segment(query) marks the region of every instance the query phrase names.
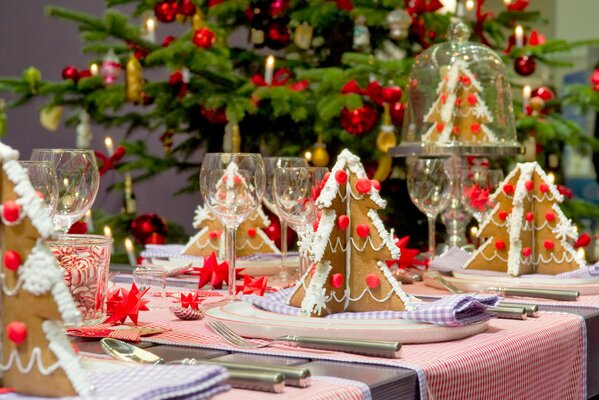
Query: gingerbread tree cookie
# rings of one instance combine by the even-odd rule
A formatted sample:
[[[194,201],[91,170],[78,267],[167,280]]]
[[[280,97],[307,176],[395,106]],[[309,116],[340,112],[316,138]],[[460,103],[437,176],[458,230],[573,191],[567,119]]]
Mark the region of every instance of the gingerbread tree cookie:
[[[306,238],[301,245],[309,254],[313,267],[301,277],[289,299],[289,304],[300,308],[304,314],[319,317],[338,312],[360,312],[382,310],[394,310],[399,311],[411,308],[410,298],[403,291],[399,282],[393,277],[386,264],[386,260],[399,259],[400,251],[394,242],[392,233],[387,232],[376,211],[385,208],[386,204],[379,194],[380,183],[368,179],[358,157],[343,149],[316,202],[321,211],[321,215],[313,233]]]
[[[493,122],[493,117],[481,96],[483,89],[480,83],[468,68],[468,64],[463,60],[457,60],[450,66],[440,68],[443,77],[437,89],[437,98],[424,118],[426,122],[433,123],[423,137],[423,141],[441,144],[455,142],[466,144],[473,144],[492,143],[497,141],[496,135],[485,125]]]
[[[216,252],[221,258],[224,257],[224,227],[218,219],[203,206],[198,206],[194,220],[194,227],[201,230],[191,238],[183,250],[184,254],[198,256],[208,257],[212,252]],[[281,253],[274,243],[263,230],[270,225],[270,220],[260,207],[246,220],[237,228],[237,233],[236,252],[238,257],[246,256],[257,253]]]
[[[78,323],[80,315],[63,280],[63,275],[45,241],[54,235],[54,229],[43,202],[37,195],[28,179],[27,173],[17,161],[19,153],[0,142],[0,160],[2,164],[0,179],[1,224],[0,231],[3,264],[2,271],[2,320],[3,328],[1,369],[3,373],[3,386],[14,388],[19,393],[35,396],[52,397],[83,395],[89,394],[90,388],[87,378],[59,322]]]
[[[514,276],[533,273],[548,274],[552,275],[574,270],[585,266],[584,260],[580,259],[571,243],[577,237],[570,220],[566,218],[559,206],[563,199],[556,186],[549,181],[547,175],[536,162],[518,164],[514,170],[506,177],[503,184],[491,197],[497,204],[487,217],[479,230],[479,237],[488,238],[470,258],[464,268],[506,272]]]

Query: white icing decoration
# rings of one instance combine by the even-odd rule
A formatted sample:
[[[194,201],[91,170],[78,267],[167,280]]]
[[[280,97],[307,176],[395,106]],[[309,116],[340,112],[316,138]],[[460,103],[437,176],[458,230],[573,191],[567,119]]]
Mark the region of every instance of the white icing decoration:
[[[320,315],[322,311],[326,308],[326,302],[327,298],[326,293],[325,284],[332,267],[329,261],[327,261],[316,264],[313,276],[307,289],[306,289],[304,298],[301,304],[301,313],[305,315],[310,315],[313,313]]]
[[[193,227],[196,228],[200,228],[200,227],[204,222],[205,221],[213,221],[217,218],[215,216],[211,214],[207,208],[207,207],[200,206],[198,206],[195,212],[195,216],[193,222]]]
[[[378,215],[376,211],[371,209],[367,214],[377,231],[380,237],[391,253],[392,259],[399,259],[401,255],[401,252],[398,246],[394,242],[392,234],[387,232],[382,221]]]
[[[522,248],[521,235],[524,213],[523,204],[529,193],[526,187],[526,182],[532,179],[532,176],[536,163],[525,163],[519,165],[520,170],[520,174],[514,191],[512,212],[509,217],[509,224],[508,229],[510,244],[508,254],[508,275],[517,276],[520,274],[521,255]]]
[[[42,240],[38,239],[29,256],[24,263],[18,270],[18,274],[23,280],[23,288],[30,293],[38,296],[49,292],[56,283],[63,282],[63,274],[58,267],[51,268],[55,265],[55,258],[51,251],[47,248]]]
[[[0,363],[0,370],[5,371],[11,369],[14,365],[20,373],[27,374],[31,372],[35,365],[42,375],[48,375],[52,373],[60,367],[60,360],[59,360],[47,367],[44,366],[41,355],[41,350],[39,347],[35,347],[31,352],[31,356],[25,365],[19,356],[19,352],[15,349],[11,351],[6,364]]]
[[[13,160],[18,160],[19,158],[19,153],[17,150],[10,147],[0,142],[0,160],[6,161]]]
[[[317,229],[312,240],[311,249],[311,257],[314,263],[318,263],[322,260],[327,244],[330,240],[330,236],[334,227],[335,221],[337,216],[334,210],[330,209],[325,209],[322,213]],[[327,181],[333,180],[331,178]]]
[[[262,219],[263,228],[269,226],[271,222],[267,215],[264,212],[261,207],[259,207],[254,215],[249,218],[252,222],[258,218]]]
[[[256,231],[259,237],[262,239],[263,243],[267,245],[273,253],[278,254],[280,254],[280,250],[278,249],[274,243],[266,234],[262,229],[258,228]],[[251,247],[250,243],[247,244]],[[258,248],[262,247],[260,245]]]

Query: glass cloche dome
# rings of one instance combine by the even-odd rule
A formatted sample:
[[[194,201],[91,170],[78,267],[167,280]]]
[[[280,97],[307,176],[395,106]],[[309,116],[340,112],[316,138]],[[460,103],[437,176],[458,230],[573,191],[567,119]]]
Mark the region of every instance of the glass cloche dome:
[[[409,100],[402,133],[402,140],[399,146],[391,150],[392,154],[400,156],[419,155],[435,155],[440,156],[457,154],[480,155],[502,155],[518,153],[520,147],[516,135],[510,86],[507,77],[503,62],[497,54],[489,48],[481,44],[468,41],[470,30],[464,22],[457,22],[451,26],[448,42],[435,45],[424,51],[418,56],[412,69],[408,89]]]

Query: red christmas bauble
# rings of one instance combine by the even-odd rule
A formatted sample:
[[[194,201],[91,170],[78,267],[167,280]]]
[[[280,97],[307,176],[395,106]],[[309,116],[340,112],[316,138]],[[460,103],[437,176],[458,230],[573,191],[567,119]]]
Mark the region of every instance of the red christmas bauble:
[[[178,71],[174,71],[169,77],[168,83],[170,86],[174,86],[178,85],[183,82],[183,76],[182,72]]]
[[[206,28],[202,28],[195,30],[193,37],[193,41],[196,46],[206,49],[208,49],[212,47],[216,40],[216,36],[210,29]]]
[[[186,16],[191,16],[195,15],[196,11],[196,7],[195,4],[193,4],[191,0],[181,0],[181,1],[178,7],[178,12]]]
[[[368,104],[365,104],[361,107],[351,111],[345,107],[341,112],[341,117],[340,121],[341,127],[354,136],[360,136],[369,133],[375,126],[378,120],[378,113],[375,108]]]
[[[290,1],[291,0],[273,0],[270,5],[269,9],[269,13],[271,17],[277,17],[283,14],[289,9]]]
[[[68,234],[86,234],[87,232],[87,223],[83,220],[78,220],[80,221],[76,221],[73,225],[72,224],[68,231]]]
[[[393,125],[397,126],[401,126],[403,123],[404,115],[405,111],[405,107],[403,103],[398,102],[393,104],[390,107],[390,112],[391,118]]]
[[[216,109],[208,109],[200,106],[200,113],[209,123],[217,125],[222,125],[227,124],[228,120],[226,116],[225,108],[223,107]]]
[[[524,11],[525,9],[529,4],[529,0],[516,0],[511,2],[507,5],[507,9],[510,11]]]
[[[144,244],[148,238],[154,233],[165,236],[168,232],[167,224],[164,219],[157,214],[153,213],[146,213],[148,214],[143,214],[135,218],[130,225],[131,232],[137,242]]]
[[[278,218],[274,217],[273,219],[269,213],[271,224],[263,230],[269,238],[270,240],[274,241],[277,247],[281,248],[281,228],[280,223]],[[287,244],[288,248],[292,246],[295,240],[295,235],[293,231],[288,227],[287,234]]]
[[[17,321],[12,321],[7,325],[6,330],[7,337],[14,343],[18,345],[22,344],[27,338],[27,328],[24,322]]]
[[[599,68],[597,69],[595,69],[595,70],[592,74],[590,79],[592,84],[593,84],[593,89],[595,90],[599,90]]]
[[[174,21],[179,11],[179,7],[178,3],[174,0],[168,0],[157,3],[154,7],[154,12],[156,17],[158,21],[165,23],[169,23]]]
[[[290,42],[290,38],[291,38],[289,29],[286,23],[278,22],[274,22],[270,24],[267,30],[267,35],[266,39],[267,46],[273,49],[281,49],[287,46]]]
[[[172,41],[173,41],[177,38],[175,36],[169,35],[165,37],[164,38],[162,42],[162,47],[168,47]]]
[[[384,87],[381,92],[381,97],[383,101],[384,102],[389,103],[389,104],[398,102],[401,99],[402,95],[402,89],[398,86],[390,86],[388,87]]]
[[[555,99],[556,97],[555,92],[554,94],[553,90],[546,86],[541,86],[536,88],[531,91],[531,98],[538,97],[539,97],[545,101],[549,101]]]
[[[79,72],[77,68],[73,66],[66,66],[62,71],[62,78],[65,79],[70,79],[76,82],[79,78]]]
[[[144,243],[145,244],[164,244],[165,242],[165,236],[160,234],[156,232],[149,234]]]
[[[522,76],[528,76],[534,73],[536,69],[536,63],[533,57],[525,55],[523,55],[515,59],[514,68],[517,73]]]

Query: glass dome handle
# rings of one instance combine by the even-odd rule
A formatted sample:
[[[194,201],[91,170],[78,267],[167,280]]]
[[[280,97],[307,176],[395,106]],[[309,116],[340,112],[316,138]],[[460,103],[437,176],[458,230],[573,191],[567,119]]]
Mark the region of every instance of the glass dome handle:
[[[469,40],[471,33],[471,29],[464,21],[459,21],[454,23],[450,26],[448,34],[450,41],[465,42]]]

